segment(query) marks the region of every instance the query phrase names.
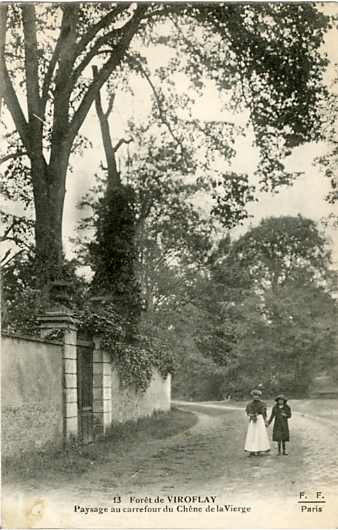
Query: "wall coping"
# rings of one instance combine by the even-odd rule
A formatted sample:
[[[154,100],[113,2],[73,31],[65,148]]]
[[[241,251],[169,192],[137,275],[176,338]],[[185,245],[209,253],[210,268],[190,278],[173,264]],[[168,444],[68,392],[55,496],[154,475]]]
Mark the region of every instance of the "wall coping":
[[[12,333],[1,332],[1,337],[25,340],[33,342],[45,343],[54,345],[62,347],[64,343],[61,341],[46,339],[39,337],[34,337]]]

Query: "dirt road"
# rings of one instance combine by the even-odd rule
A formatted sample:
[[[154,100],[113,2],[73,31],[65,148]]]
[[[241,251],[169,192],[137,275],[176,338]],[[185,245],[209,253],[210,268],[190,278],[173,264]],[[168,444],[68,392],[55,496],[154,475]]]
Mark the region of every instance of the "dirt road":
[[[184,528],[188,527],[221,528],[282,528],[288,526],[295,528],[336,528],[338,521],[338,444],[338,401],[291,401],[293,416],[290,422],[291,440],[288,446],[289,456],[276,456],[276,444],[272,442],[269,456],[248,458],[243,448],[247,425],[243,403],[224,402],[216,403],[174,403],[179,407],[190,410],[197,414],[199,421],[191,430],[164,440],[154,440],[140,446],[117,461],[110,460],[104,465],[93,465],[85,475],[70,484],[29,484],[23,489],[6,490],[5,512],[11,521],[6,526],[47,528],[52,527],[107,528]],[[101,513],[89,511],[96,508],[108,509]]]

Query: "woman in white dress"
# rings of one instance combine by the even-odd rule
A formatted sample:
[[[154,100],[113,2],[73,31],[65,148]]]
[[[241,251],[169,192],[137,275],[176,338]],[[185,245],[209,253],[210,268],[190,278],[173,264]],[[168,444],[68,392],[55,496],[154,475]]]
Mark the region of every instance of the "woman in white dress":
[[[266,428],[267,414],[267,407],[265,402],[260,399],[261,391],[257,390],[253,390],[251,393],[253,400],[246,406],[246,412],[249,418],[249,422],[245,444],[245,451],[249,452],[249,456],[261,455],[261,452],[266,452],[270,450],[270,444]]]

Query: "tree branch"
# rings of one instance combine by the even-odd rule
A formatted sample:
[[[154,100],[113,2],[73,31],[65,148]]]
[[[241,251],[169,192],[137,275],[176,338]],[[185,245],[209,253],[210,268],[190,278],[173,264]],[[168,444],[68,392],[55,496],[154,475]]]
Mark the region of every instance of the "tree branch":
[[[25,148],[27,149],[28,155],[31,151],[31,145],[27,122],[19,102],[17,95],[15,91],[6,66],[4,62],[2,62],[1,67],[1,73],[0,77],[2,81],[3,91],[3,99],[11,114],[16,127],[18,131]]]
[[[117,29],[115,28],[98,38],[90,50],[86,54],[81,62],[74,71],[72,75],[72,85],[75,86],[75,84],[85,68],[88,66],[92,59],[100,53],[108,53],[110,54],[114,52],[114,46],[109,50],[100,50],[101,46],[111,43],[110,42],[113,38],[118,39],[119,35],[122,35],[121,40],[122,41],[124,32],[129,29],[129,27],[133,25],[135,18],[135,13],[134,16],[129,20],[122,27]]]
[[[115,93],[110,95],[109,100],[108,107],[106,113],[104,115],[106,119],[108,118],[112,111],[115,99]]]
[[[136,9],[134,16],[120,41],[112,52],[111,56],[98,73],[98,74],[85,94],[71,121],[68,132],[67,139],[68,142],[72,142],[81,126],[97,94],[103,85],[107,80],[113,71],[123,59],[125,53],[133,37],[137,31],[143,15],[147,9],[147,5],[141,4]]]
[[[70,154],[74,136],[71,142],[67,141],[67,131],[69,131],[69,106],[70,98],[73,87],[71,80],[71,76],[76,58],[75,52],[76,46],[76,31],[79,15],[79,4],[75,3],[64,4],[63,10],[64,14],[62,20],[61,32],[62,36],[62,52],[60,56],[55,82],[55,87],[54,110],[50,159],[49,166],[53,168],[59,166],[61,162],[66,166]],[[60,149],[64,153],[60,158]],[[63,167],[64,174],[67,168]]]
[[[124,32],[136,18],[134,14],[125,24],[125,25],[118,29],[114,28],[112,30],[98,38],[90,50],[86,54],[81,62],[72,75],[72,86],[76,86],[75,85],[78,79],[84,70],[89,64],[92,59],[100,53],[103,53],[100,49],[103,45],[108,44],[112,41],[113,38],[117,39],[119,35],[124,33]],[[92,37],[87,44],[93,39],[96,33],[94,33]],[[106,53],[112,53],[113,49],[111,50],[107,50]],[[100,25],[100,30],[102,27],[101,22],[97,25]],[[110,23],[108,21],[107,25]]]
[[[117,34],[117,30],[113,30],[105,35],[99,38],[85,56],[81,62],[74,71],[72,75],[72,84],[74,87],[77,81],[84,70],[89,64],[94,57],[98,55],[99,52],[102,45],[106,44]],[[110,50],[105,53],[112,53],[113,49]]]
[[[1,115],[1,109],[3,97],[4,86],[4,82],[2,78],[3,76],[3,67],[5,63],[5,57],[6,35],[7,16],[8,10],[8,4],[3,4],[3,2],[0,6],[0,65],[1,63],[0,72],[0,117]]]
[[[76,46],[76,55],[78,56],[84,51],[86,47],[95,37],[100,30],[106,28],[113,21],[115,17],[122,13],[125,9],[130,7],[130,4],[121,3],[113,9],[95,25],[90,27],[86,33],[82,37]]]
[[[14,223],[12,223],[5,231],[3,235],[3,236],[0,237],[0,241],[3,242],[7,240],[8,238],[9,233],[10,233],[14,226]]]
[[[15,229],[19,227],[20,229],[20,225],[26,225],[27,227],[32,229],[34,226],[34,221],[33,221],[29,219],[12,215],[4,214],[3,215],[3,226],[8,219],[12,219],[10,223],[5,230],[3,235],[0,237],[0,241],[2,242],[8,240],[12,240],[14,239],[7,237],[12,230],[14,235],[15,233]],[[13,235],[13,238],[17,236]]]
[[[13,236],[14,237],[8,237],[7,236],[6,241],[13,241],[16,245],[25,247],[35,254],[40,260],[41,258],[37,253],[34,245],[29,245],[24,241],[17,237]]]
[[[98,118],[99,118],[101,132],[104,149],[106,157],[108,174],[107,188],[106,192],[111,188],[116,188],[120,186],[121,182],[120,175],[118,171],[115,156],[115,151],[112,145],[112,143],[107,115],[103,112],[101,100],[101,96],[100,91],[96,94],[95,102],[95,106]],[[98,70],[96,65],[92,67],[94,81],[98,74]],[[111,98],[110,101],[111,102],[113,98]]]
[[[5,50],[6,44],[6,29],[8,8],[8,4],[2,4],[0,6],[0,91],[1,89],[0,98],[0,106],[3,99],[11,114],[15,125],[21,137],[23,143],[28,152],[30,150],[30,140],[28,130],[28,125],[15,91],[6,66]]]
[[[41,105],[39,94],[39,82],[38,57],[36,31],[36,25],[35,8],[33,4],[27,3],[23,3],[21,7],[22,13],[24,37],[25,57],[26,88],[27,92],[28,119],[30,123],[34,114],[40,117]],[[38,127],[42,127],[42,122],[38,123],[34,122],[34,130]]]
[[[177,138],[170,124],[166,118],[165,113],[160,98],[152,81],[150,77],[146,71],[143,67],[142,63],[134,57],[132,59],[136,61],[140,70],[140,71],[143,76],[147,81],[150,86],[155,98],[159,112],[161,121],[167,128],[169,132],[176,144],[180,146],[182,150],[182,155],[185,150],[184,146],[179,138]]]
[[[12,249],[8,249],[4,255],[1,259],[1,264],[3,264],[11,253],[12,251]],[[13,258],[12,256],[11,260]]]
[[[27,152],[22,150],[20,150],[15,153],[10,154],[3,156],[5,157],[0,158],[0,165],[11,159],[15,159],[26,155],[28,156]]]
[[[60,30],[60,34],[58,39],[52,56],[50,61],[43,81],[41,101],[41,110],[42,116],[44,116],[49,94],[48,94],[51,87],[51,83],[55,68],[59,58],[62,46],[63,34]]]
[[[123,138],[119,140],[115,146],[116,147],[113,147],[114,152],[115,152],[124,144],[129,144],[134,140],[132,139],[127,140]]]
[[[10,262],[15,258],[24,252],[24,250],[22,249],[11,256],[9,260],[6,263],[5,261],[10,254],[12,249],[9,249],[1,260],[1,264],[3,268],[9,265]]]

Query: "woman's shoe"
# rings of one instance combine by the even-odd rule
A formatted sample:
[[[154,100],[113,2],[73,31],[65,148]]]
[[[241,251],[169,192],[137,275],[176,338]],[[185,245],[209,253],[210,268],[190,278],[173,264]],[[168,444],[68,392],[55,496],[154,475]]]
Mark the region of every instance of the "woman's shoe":
[[[283,455],[287,455],[286,456],[289,454],[285,451],[284,450]]]

